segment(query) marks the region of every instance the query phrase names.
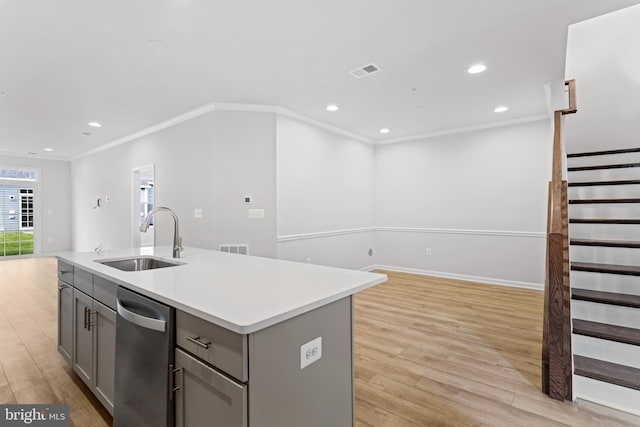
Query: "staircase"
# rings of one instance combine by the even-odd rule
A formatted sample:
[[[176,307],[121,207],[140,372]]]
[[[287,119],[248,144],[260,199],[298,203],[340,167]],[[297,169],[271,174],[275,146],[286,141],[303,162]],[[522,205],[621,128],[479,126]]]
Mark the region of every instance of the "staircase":
[[[574,370],[573,381],[574,397],[589,400],[622,410],[640,415],[640,149],[631,149],[573,154],[568,154],[570,267],[573,359]]]

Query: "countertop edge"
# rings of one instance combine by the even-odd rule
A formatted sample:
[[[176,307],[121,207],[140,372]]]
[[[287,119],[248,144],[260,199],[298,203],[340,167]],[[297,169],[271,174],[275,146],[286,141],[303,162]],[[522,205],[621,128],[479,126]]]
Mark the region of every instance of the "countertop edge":
[[[63,255],[56,254],[55,257],[60,260],[117,284],[190,314],[236,333],[246,335],[254,333],[297,316],[339,300],[387,281],[387,276],[379,273],[374,273],[383,277],[380,277],[345,291],[337,293],[310,303],[279,314],[252,324],[242,325],[237,324],[202,311],[146,289],[112,276],[86,265],[64,257]]]

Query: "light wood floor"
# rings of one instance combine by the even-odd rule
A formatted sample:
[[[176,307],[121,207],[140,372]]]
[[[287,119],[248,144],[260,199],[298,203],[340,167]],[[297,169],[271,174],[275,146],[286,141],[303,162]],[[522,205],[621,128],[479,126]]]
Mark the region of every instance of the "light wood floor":
[[[640,426],[639,418],[584,402],[577,404],[555,402],[539,392],[539,367],[542,297],[540,292],[462,282],[389,272],[389,282],[357,295],[355,305],[356,418],[358,427],[449,426],[483,425],[492,426]],[[70,405],[72,426],[111,426],[111,418],[56,351],[57,319],[57,284],[54,258],[0,261],[0,403],[66,403]]]

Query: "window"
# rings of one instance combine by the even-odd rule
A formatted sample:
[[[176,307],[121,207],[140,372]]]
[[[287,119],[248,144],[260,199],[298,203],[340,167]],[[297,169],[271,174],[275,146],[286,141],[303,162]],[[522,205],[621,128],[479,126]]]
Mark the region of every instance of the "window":
[[[34,225],[34,211],[33,192],[33,188],[20,188],[20,229],[33,229]]]

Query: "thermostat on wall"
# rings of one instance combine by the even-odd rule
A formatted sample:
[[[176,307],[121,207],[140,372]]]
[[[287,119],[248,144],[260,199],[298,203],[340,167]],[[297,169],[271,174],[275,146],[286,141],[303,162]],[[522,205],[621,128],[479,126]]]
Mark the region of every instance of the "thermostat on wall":
[[[251,204],[252,202],[252,196],[250,195],[245,195],[243,199],[244,200],[244,204]]]

